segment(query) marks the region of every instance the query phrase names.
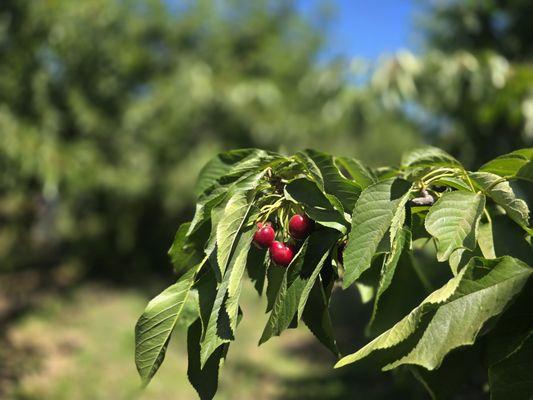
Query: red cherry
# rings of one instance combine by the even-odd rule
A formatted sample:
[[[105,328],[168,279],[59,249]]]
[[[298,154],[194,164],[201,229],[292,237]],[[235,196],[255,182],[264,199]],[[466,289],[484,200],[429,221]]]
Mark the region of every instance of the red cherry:
[[[275,238],[275,232],[270,223],[263,224],[261,223],[257,223],[258,229],[254,235],[253,240],[256,245],[261,248],[269,248],[273,242]]]
[[[291,217],[289,224],[289,231],[292,237],[296,239],[304,239],[310,234],[314,227],[314,221],[309,218],[304,214],[296,214]]]
[[[274,241],[270,247],[270,253],[272,261],[278,265],[285,267],[289,265],[292,260],[294,256],[294,248],[290,245],[285,244],[278,241]]]

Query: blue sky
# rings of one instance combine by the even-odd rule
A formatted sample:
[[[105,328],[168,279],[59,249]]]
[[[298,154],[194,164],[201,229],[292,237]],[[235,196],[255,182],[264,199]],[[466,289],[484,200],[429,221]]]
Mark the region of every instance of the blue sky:
[[[328,49],[324,56],[329,57],[339,54],[349,57],[360,57],[375,61],[381,53],[391,53],[401,49],[415,49],[413,23],[413,15],[416,5],[416,0],[329,0],[336,10],[333,22],[330,26],[330,40]],[[301,8],[305,12],[316,10],[316,6],[320,4],[320,0],[299,0]]]

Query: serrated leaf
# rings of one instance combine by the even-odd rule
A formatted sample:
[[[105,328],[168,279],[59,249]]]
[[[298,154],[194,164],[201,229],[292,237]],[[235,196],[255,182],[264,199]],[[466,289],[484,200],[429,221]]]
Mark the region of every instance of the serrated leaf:
[[[444,193],[442,196],[430,209],[425,220],[425,226],[427,231],[435,238],[437,246],[437,257],[439,261],[446,261],[456,249],[464,248],[472,250],[475,248],[477,226],[485,204],[485,199],[483,195],[469,192],[456,191]]]
[[[187,335],[187,342],[188,362],[187,375],[190,382],[197,392],[201,400],[211,400],[215,396],[218,386],[218,378],[220,366],[228,351],[228,344],[224,344],[217,348],[205,363],[201,367],[200,356],[200,342],[202,334],[202,326],[199,319],[189,327]]]
[[[211,218],[212,210],[218,206],[226,199],[227,189],[217,189],[208,195],[198,200],[193,218],[189,226],[189,228],[186,234],[188,236],[192,235],[202,224],[206,222]]]
[[[318,223],[324,226],[335,229],[343,233],[347,231],[347,223],[344,217],[332,204],[328,198],[319,188],[314,182],[304,178],[300,178],[292,181],[285,186],[285,196],[296,203],[304,206],[305,211],[309,217]]]
[[[177,283],[169,287],[149,302],[145,310],[137,322],[135,329],[135,360],[138,371],[144,384],[148,384],[157,371],[164,359],[167,346],[174,328],[182,312],[190,292],[198,268],[192,268],[184,275],[179,279]]]
[[[391,221],[390,234],[390,242],[392,248],[395,241],[396,236],[400,231],[405,223],[406,215],[406,204],[409,199],[411,191],[413,187],[411,186],[410,188],[400,199],[393,214]]]
[[[241,286],[241,282],[246,263],[248,253],[252,241],[253,231],[250,229],[239,233],[236,246],[226,271],[220,284],[218,285],[205,332],[201,342],[201,362],[202,368],[213,352],[222,344],[234,340],[234,336],[237,323],[238,311],[238,301],[240,294]]]
[[[446,152],[438,148],[430,146],[418,148],[405,154],[402,158],[402,167],[407,168],[434,167],[461,167],[461,163],[452,156]]]
[[[352,219],[352,228],[348,238],[348,243],[344,252],[344,264],[345,272],[343,285],[346,289],[357,280],[362,273],[370,267],[373,256],[390,225],[394,210],[399,202],[391,200],[391,190],[394,179],[389,179],[369,186],[362,192],[354,208]]]
[[[475,185],[498,204],[503,207],[510,218],[523,227],[527,227],[529,224],[529,209],[527,203],[523,200],[516,197],[508,181],[501,181],[502,178],[494,174],[486,172],[477,172],[475,173],[471,173],[470,176]]]
[[[354,181],[359,185],[361,189],[364,189],[373,183],[377,182],[377,178],[370,168],[366,167],[359,161],[355,159],[346,157],[336,157],[335,159],[347,172]]]
[[[276,296],[273,306],[272,311],[261,338],[260,344],[277,335],[287,328],[293,319],[299,320],[303,313],[309,295],[324,263],[328,256],[331,249],[340,236],[338,232],[334,230],[328,230],[324,231],[316,231],[310,235],[294,261],[286,270]]]
[[[334,196],[339,199],[345,211],[351,212],[358,197],[361,191],[360,186],[342,176],[335,164],[332,156],[324,153],[313,150],[306,150],[305,153],[314,163],[320,171],[323,181],[325,192]]]
[[[254,287],[260,296],[262,295],[268,268],[270,258],[265,250],[252,246],[249,253],[246,265],[247,272],[250,279],[254,284]]]
[[[515,178],[533,181],[533,148],[528,148],[515,151],[505,155],[500,156],[495,159],[490,161],[482,166],[478,171],[489,172],[504,177]]]
[[[196,193],[204,195],[208,194],[222,186],[230,184],[244,176],[254,174],[265,168],[271,163],[284,160],[284,158],[278,154],[258,149],[239,149],[219,154],[204,166],[199,175],[195,189]]]
[[[234,165],[235,165],[258,151],[255,149],[238,149],[218,154],[205,165],[200,172],[195,187],[195,192],[199,195],[212,185],[221,177],[226,174],[232,169]]]
[[[297,161],[301,163],[318,186],[322,189],[324,188],[324,181],[320,170],[314,160],[305,152],[297,152],[294,157]]]
[[[383,370],[389,370],[404,364],[415,364],[431,370],[439,367],[446,354],[458,347],[473,344],[478,334],[487,321],[503,312],[507,306],[521,290],[533,273],[533,269],[520,261],[511,257],[504,257],[494,260],[474,258],[453,278],[444,286],[427,297],[421,304],[394,326],[355,353],[345,357],[338,362],[336,367],[340,367],[363,359],[378,351],[382,355]],[[415,337],[415,342],[406,341],[411,337]],[[399,346],[408,342],[408,347]],[[424,317],[425,323],[421,323]]]
[[[220,269],[219,276],[224,276],[225,271],[229,262],[237,237],[252,206],[252,200],[254,193],[251,191],[246,192],[238,191],[227,202],[216,231],[217,255],[217,262]]]

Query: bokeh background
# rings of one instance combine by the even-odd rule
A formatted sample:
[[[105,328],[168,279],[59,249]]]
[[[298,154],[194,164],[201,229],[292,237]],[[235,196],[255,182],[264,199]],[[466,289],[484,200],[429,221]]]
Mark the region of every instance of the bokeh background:
[[[0,399],[195,399],[195,394],[187,382],[184,337],[179,331],[161,370],[147,390],[141,393],[133,359],[133,327],[147,300],[174,280],[166,253],[179,223],[191,217],[194,206],[193,182],[201,166],[217,152],[238,147],[253,147],[290,152],[308,147],[356,157],[374,166],[399,162],[400,153],[423,143],[441,146],[473,168],[494,156],[533,144],[533,2],[529,0],[329,0],[75,0],[1,0],[0,5]],[[315,342],[305,328],[288,332],[257,349],[263,317],[261,300],[248,288],[245,292],[245,317],[224,369],[217,399],[406,399],[426,397],[409,376],[352,368],[332,371],[333,361]],[[370,310],[353,291],[335,295],[332,305],[342,350],[349,352],[365,341],[364,324]]]

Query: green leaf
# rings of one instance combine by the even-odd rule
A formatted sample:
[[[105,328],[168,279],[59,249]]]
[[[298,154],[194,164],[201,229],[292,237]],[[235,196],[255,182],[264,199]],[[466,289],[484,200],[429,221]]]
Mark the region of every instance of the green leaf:
[[[220,154],[209,162],[202,170],[198,179],[196,187],[196,192],[205,194],[220,188],[222,186],[230,184],[244,176],[251,175],[265,169],[269,164],[284,161],[286,159],[278,154],[256,149],[239,149]]]
[[[305,153],[313,161],[320,171],[321,175],[323,179],[324,189],[326,193],[333,195],[342,203],[343,208],[349,212],[353,210],[354,205],[361,191],[360,186],[342,176],[338,168],[336,167],[332,156],[324,153],[313,150],[306,150]]]
[[[349,175],[351,179],[353,179],[361,189],[364,189],[373,183],[377,182],[377,178],[375,174],[369,168],[365,166],[359,161],[355,159],[346,157],[336,157],[335,159],[342,168],[344,168]]]
[[[241,283],[254,231],[251,228],[239,234],[235,250],[232,255],[230,262],[221,282],[218,286],[216,296],[213,303],[204,336],[201,342],[201,366],[205,364],[213,352],[222,344],[234,340],[234,336],[237,323],[238,311],[238,302],[241,290]]]
[[[201,170],[195,187],[195,192],[199,195],[214,184],[219,178],[226,174],[237,164],[251,155],[257,153],[257,149],[238,149],[219,154],[209,161]]]
[[[190,223],[181,224],[176,234],[172,245],[168,253],[174,267],[174,271],[179,275],[183,274],[185,271],[201,262],[204,257],[203,249],[199,239],[191,240],[186,236],[190,226]]]
[[[260,296],[262,295],[264,285],[267,272],[268,266],[270,259],[267,252],[265,250],[252,246],[250,249],[246,266],[247,272],[250,279],[254,284],[254,287]]]
[[[202,334],[202,325],[199,318],[188,328],[187,339],[188,363],[187,374],[190,382],[197,392],[201,400],[209,400],[215,397],[218,386],[218,377],[221,364],[227,354],[229,344],[224,344],[216,349],[202,367],[200,360],[200,342]]]
[[[344,217],[339,211],[335,209],[331,202],[315,183],[305,178],[299,178],[292,181],[285,186],[285,196],[290,200],[298,204],[303,205],[306,213],[315,221],[321,225],[335,229],[343,233],[347,231],[347,223]]]
[[[438,368],[446,355],[452,350],[461,346],[472,345],[487,321],[503,312],[507,306],[522,289],[533,272],[532,268],[520,261],[511,257],[504,257],[494,260],[474,258],[453,278],[446,285],[434,292],[408,315],[390,329],[382,334],[358,351],[341,359],[335,367],[340,367],[363,359],[371,355],[379,353],[384,370],[389,370],[404,364],[415,364],[430,370]]]
[[[492,224],[491,220],[486,222],[481,222],[479,226],[478,235],[478,244],[482,253],[484,257],[488,259],[492,259],[496,258],[496,254],[495,249],[493,235]]]
[[[200,198],[196,205],[195,213],[193,219],[190,224],[189,228],[187,232],[187,236],[191,235],[203,224],[210,220],[212,214],[212,210],[221,204],[226,198],[227,190],[221,188],[214,191],[208,195],[202,198]]]
[[[495,202],[504,208],[509,217],[521,226],[526,228],[529,224],[529,209],[527,203],[523,200],[516,197],[508,181],[502,181],[502,178],[494,174],[486,172],[478,172],[476,173],[471,173],[470,176],[474,184]]]
[[[417,148],[405,154],[402,158],[402,167],[407,168],[434,167],[461,167],[461,164],[454,157],[442,150],[435,147],[427,146],[425,147]]]
[[[238,191],[229,200],[225,207],[216,231],[217,253],[217,262],[220,269],[219,276],[223,276],[230,259],[238,235],[249,213],[252,206],[252,200],[255,192],[251,191],[247,192]]]
[[[533,148],[527,148],[525,149],[521,149],[499,157],[483,165],[479,170],[479,171],[492,173],[503,177],[523,179],[529,181],[533,181]]]
[[[381,297],[389,287],[394,276],[397,264],[404,249],[409,246],[410,239],[410,232],[408,229],[402,228],[395,237],[392,247],[391,253],[387,257],[385,262],[382,267],[381,274],[375,298],[372,314],[369,325],[371,327],[376,317],[378,310]]]
[[[370,185],[362,192],[354,208],[352,219],[352,228],[348,239],[348,243],[344,252],[344,264],[345,272],[343,286],[347,288],[358,279],[361,274],[370,267],[372,258],[378,247],[379,242],[381,241],[390,225],[393,213],[398,203],[397,201],[391,201],[391,190],[394,179],[390,179]]]
[[[328,308],[328,301],[320,278],[314,281],[314,283],[303,311],[302,318],[303,321],[317,339],[337,357],[339,356],[339,352],[334,335],[332,324]]]
[[[411,186],[409,190],[401,197],[391,219],[390,236],[390,243],[392,248],[395,240],[396,236],[401,230],[405,222],[406,216],[406,204],[409,199],[411,191],[414,188]]]
[[[444,193],[442,196],[430,209],[425,220],[425,226],[427,231],[435,238],[438,250],[437,257],[439,261],[446,261],[456,249],[464,248],[473,250],[476,242],[476,233],[479,220],[484,208],[485,203],[485,199],[483,195],[469,192],[456,191]]]
[[[149,302],[146,308],[136,324],[135,331],[135,360],[138,371],[144,385],[148,384],[157,371],[164,359],[167,346],[174,328],[183,310],[188,298],[198,268],[192,268],[184,275],[179,279],[177,283],[169,287]]]
[[[298,321],[302,316],[307,300],[313,286],[319,275],[321,269],[328,256],[331,249],[340,236],[335,230],[314,231],[303,245],[297,256],[286,270],[278,290],[273,306],[272,311],[261,338],[260,344],[265,342],[273,336],[280,335],[282,331],[286,329],[294,318]]]
[[[308,173],[321,189],[324,189],[324,181],[320,170],[314,160],[305,152],[299,152],[294,155],[296,160],[302,164]]]

